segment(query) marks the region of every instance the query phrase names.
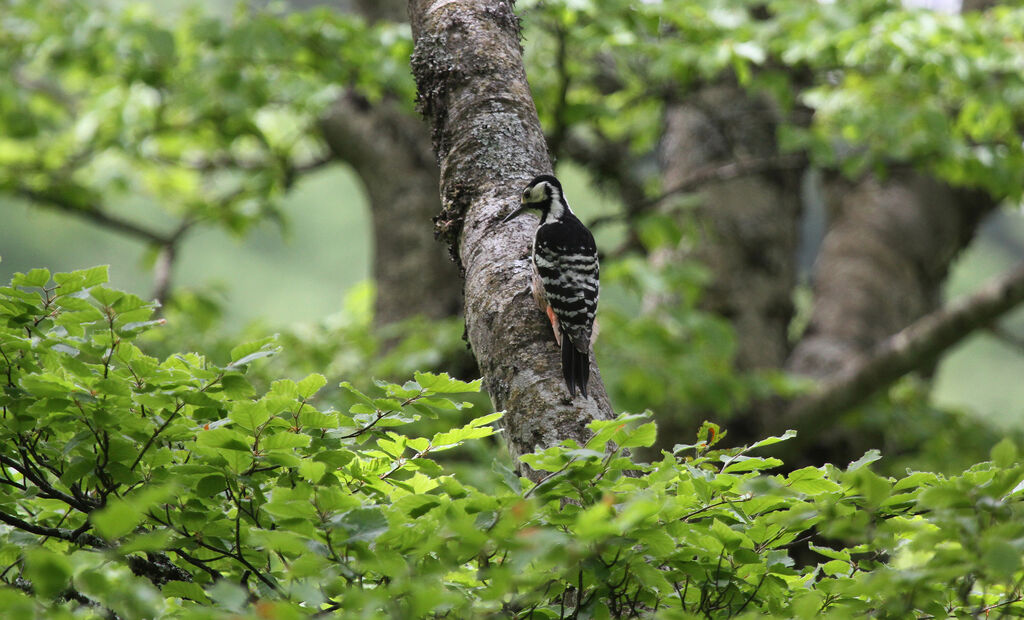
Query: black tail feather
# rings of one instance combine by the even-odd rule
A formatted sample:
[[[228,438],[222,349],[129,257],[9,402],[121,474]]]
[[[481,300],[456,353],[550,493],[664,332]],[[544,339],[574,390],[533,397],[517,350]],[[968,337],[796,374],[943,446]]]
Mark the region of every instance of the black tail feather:
[[[562,333],[562,344],[561,349],[563,374],[570,397],[575,397],[575,360],[577,353],[569,337],[563,330]]]
[[[589,350],[582,352],[576,351],[576,381],[584,398],[588,398],[587,391],[587,386],[589,378]]]
[[[568,334],[563,330],[561,351],[563,376],[570,395],[574,399],[577,385],[584,398],[587,398],[587,385],[589,381],[589,350],[581,351],[577,350]]]

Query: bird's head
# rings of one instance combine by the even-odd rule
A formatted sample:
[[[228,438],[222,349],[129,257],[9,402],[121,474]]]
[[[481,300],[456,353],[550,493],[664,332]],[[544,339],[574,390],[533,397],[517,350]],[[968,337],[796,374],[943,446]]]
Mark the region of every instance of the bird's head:
[[[528,211],[535,211],[539,213],[543,221],[554,206],[560,210],[563,202],[561,183],[553,176],[549,175],[540,175],[531,180],[523,191],[521,199],[521,206],[503,219],[503,224]]]

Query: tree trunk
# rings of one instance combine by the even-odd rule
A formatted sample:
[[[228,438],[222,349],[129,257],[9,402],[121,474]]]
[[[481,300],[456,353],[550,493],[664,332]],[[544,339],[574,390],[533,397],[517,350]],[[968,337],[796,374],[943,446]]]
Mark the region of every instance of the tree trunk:
[[[571,438],[582,444],[591,436],[585,425],[595,419],[608,419],[613,414],[595,362],[592,366],[589,397],[570,399],[560,372],[560,356],[549,326],[530,294],[530,247],[537,220],[525,217],[503,225],[500,218],[518,205],[521,190],[535,174],[551,172],[551,165],[522,64],[519,23],[510,0],[410,0],[409,7],[415,43],[412,65],[419,92],[419,106],[431,125],[434,148],[440,162],[443,211],[438,221],[439,232],[456,247],[465,275],[465,311],[468,337],[496,410],[506,410],[504,422],[506,440],[514,457]]]
[[[853,184],[837,177],[827,182],[826,199],[831,220],[817,261],[814,279],[814,306],[810,324],[785,365],[790,372],[821,379],[837,374],[862,361],[878,343],[941,305],[941,288],[953,258],[970,241],[982,215],[994,208],[994,201],[979,192],[957,191],[945,184],[915,172],[897,170],[884,182],[872,176]]]
[[[698,259],[711,271],[711,278],[702,298],[702,307],[732,321],[737,333],[737,366],[742,369],[779,368],[788,354],[787,329],[793,313],[792,292],[796,277],[796,251],[800,210],[799,189],[800,171],[789,165],[777,169],[703,184],[699,190],[701,201],[694,214],[701,240],[690,257]],[[750,97],[736,84],[725,83],[703,87],[666,111],[660,154],[663,187],[672,188],[684,183],[696,172],[712,165],[779,157],[775,140],[776,113],[765,101]]]

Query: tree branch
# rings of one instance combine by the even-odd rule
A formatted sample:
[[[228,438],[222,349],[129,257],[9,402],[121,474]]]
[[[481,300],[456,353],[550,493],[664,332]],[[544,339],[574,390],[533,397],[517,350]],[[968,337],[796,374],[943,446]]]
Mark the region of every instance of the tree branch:
[[[150,580],[154,585],[159,586],[169,581],[192,581],[191,574],[172,563],[164,554],[152,553],[147,560],[137,556],[130,556],[126,558],[129,567],[135,575],[144,577]],[[100,538],[91,534],[86,534],[82,528],[74,530],[62,528],[51,528],[30,523],[0,510],[0,522],[29,533],[54,538],[97,549],[106,549],[111,546]]]
[[[93,535],[80,533],[76,530],[46,527],[30,523],[0,510],[0,522],[20,530],[33,534],[55,538],[78,544],[101,548],[107,546],[101,539]]]
[[[776,154],[766,157],[740,159],[724,164],[710,164],[692,171],[683,179],[660,195],[651,199],[644,204],[643,208],[650,208],[677,194],[694,191],[706,183],[726,181],[752,175],[783,170],[798,170],[806,167],[807,163],[806,153]]]
[[[153,244],[164,246],[175,242],[175,234],[167,235],[153,231],[130,221],[108,213],[97,206],[82,207],[56,195],[23,187],[14,189],[15,195],[51,208],[67,213],[84,220]]]
[[[677,184],[657,196],[639,202],[632,208],[623,213],[596,218],[591,225],[600,226],[615,221],[632,217],[658,206],[672,196],[695,191],[707,183],[727,181],[753,175],[782,170],[799,170],[807,165],[806,155],[801,152],[791,154],[780,154],[768,157],[733,161],[723,164],[717,163],[704,166],[693,171]]]
[[[800,430],[803,441],[813,440],[819,431],[835,421],[835,416],[855,406],[908,373],[937,359],[939,355],[975,331],[986,327],[1024,301],[1024,263],[1011,272],[998,278],[973,295],[953,301],[947,307],[927,315],[881,343],[866,359],[849,367],[827,382],[816,392],[795,401],[783,415],[776,429],[795,428]]]
[[[1019,353],[1024,353],[1024,337],[1008,328],[1001,325],[993,325],[988,328],[992,335],[1008,346],[1014,349]]]

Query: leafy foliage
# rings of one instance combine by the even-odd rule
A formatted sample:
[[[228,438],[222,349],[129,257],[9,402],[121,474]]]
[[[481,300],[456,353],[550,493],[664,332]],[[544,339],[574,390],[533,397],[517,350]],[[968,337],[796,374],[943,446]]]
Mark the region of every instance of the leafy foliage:
[[[641,414],[593,424],[586,445],[567,442],[523,458],[537,481],[517,476],[494,450],[496,413],[463,419],[479,385],[417,371],[458,345],[458,327],[414,331],[387,355],[368,331],[365,297],[355,296],[349,321],[236,344],[214,331],[217,309],[200,295],[180,294],[157,320],[152,303],[108,287],[105,267],[66,273],[32,270],[0,289],[0,606],[12,617],[302,617],[329,612],[370,617],[862,617],[1021,615],[1024,470],[1013,441],[1000,442],[985,462],[951,476],[916,469],[885,478],[875,451],[844,468],[828,465],[780,473],[783,463],[758,451],[787,437],[724,449],[719,427],[703,425],[696,443],[660,452],[649,465],[632,457],[658,440],[656,426]],[[137,7],[106,9],[74,0],[0,0],[0,95],[0,191],[95,215],[115,197],[149,197],[185,226],[208,221],[242,233],[262,218],[281,218],[277,202],[298,174],[325,161],[314,123],[341,88],[353,87],[370,101],[389,94],[411,103],[409,29],[317,11],[287,15],[251,11],[226,22],[188,12],[172,24]],[[981,16],[939,16],[884,1],[800,2],[574,0],[534,3],[525,16],[532,65],[546,67],[558,57],[565,70],[530,72],[550,133],[566,124],[645,151],[656,141],[662,103],[706,81],[733,80],[789,115],[778,137],[783,149],[806,152],[815,164],[855,173],[909,162],[957,184],[1020,196],[1020,8],[999,8]],[[732,368],[732,335],[721,322],[693,310],[704,275],[691,266],[662,272],[634,260],[609,268],[601,355],[611,391],[628,410],[652,406],[677,414],[725,413],[759,394],[793,388],[776,376],[737,377]],[[895,418],[949,468],[978,434],[926,415],[919,394],[896,394],[897,413],[877,406],[860,413],[890,430]],[[676,233],[654,218],[636,232],[650,248]],[[684,303],[645,312],[643,295],[680,294]],[[657,374],[636,372],[638,349],[662,363]],[[405,384],[366,381],[371,376],[414,375]],[[463,450],[469,465],[445,457]]]
[[[0,289],[0,552],[0,604],[11,614],[144,617],[301,617],[333,611],[370,617],[610,617],[857,616],[869,613],[890,617],[1024,613],[1021,601],[1024,471],[1012,441],[996,445],[989,460],[951,478],[920,471],[889,479],[871,472],[877,451],[842,469],[831,465],[772,474],[783,463],[755,452],[789,437],[772,437],[743,448],[721,448],[722,432],[712,423],[703,426],[696,444],[676,446],[650,465],[636,462],[622,451],[653,444],[657,427],[642,414],[592,423],[593,437],[583,446],[570,441],[523,458],[538,482],[518,477],[499,462],[481,486],[470,485],[434,460],[434,454],[493,435],[496,412],[427,436],[398,432],[421,417],[464,406],[452,397],[480,386],[422,372],[403,385],[382,382],[370,393],[343,382],[348,399],[319,397],[329,380],[316,372],[296,381],[282,378],[258,393],[246,369],[277,353],[275,342],[267,338],[235,346],[224,364],[191,352],[153,359],[137,346],[140,333],[164,328],[141,299],[106,287],[106,267],[67,273],[32,270]]]
[[[282,219],[278,201],[300,172],[325,160],[324,148],[313,129],[320,115],[344,87],[358,86],[362,95],[375,100],[385,92],[400,93],[411,102],[412,82],[407,68],[411,45],[408,28],[386,24],[370,27],[357,18],[323,10],[285,15],[242,9],[231,23],[191,10],[170,23],[140,5],[118,10],[76,0],[2,0],[0,14],[0,70],[14,78],[0,83],[0,190],[73,211],[100,213],[116,196],[148,197],[186,226],[196,222],[213,222],[240,233],[262,218]]]
[[[533,3],[525,16],[532,28],[529,62],[543,67],[558,59],[557,71],[534,71],[532,82],[545,125],[558,134],[563,126],[629,144],[638,154],[649,150],[660,134],[660,111],[667,100],[684,97],[699,85],[723,80],[740,84],[752,95],[765,97],[784,113],[778,139],[782,151],[806,152],[815,165],[856,175],[897,165],[912,164],[956,185],[982,188],[997,196],[1020,197],[1024,190],[1019,173],[1024,157],[1020,138],[1024,91],[1021,75],[1023,9],[1010,3],[982,13],[952,14],[906,7],[898,1],[860,0],[827,3],[786,0],[753,3],[743,0],[636,2],[629,0],[564,0]]]

